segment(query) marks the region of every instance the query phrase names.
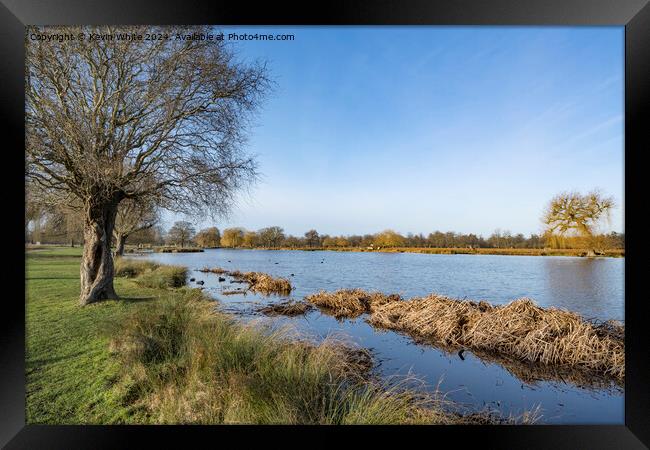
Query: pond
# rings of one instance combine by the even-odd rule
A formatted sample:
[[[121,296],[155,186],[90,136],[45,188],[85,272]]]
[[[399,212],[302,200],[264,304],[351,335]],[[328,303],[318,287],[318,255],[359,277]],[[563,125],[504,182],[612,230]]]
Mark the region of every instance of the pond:
[[[290,279],[294,289],[289,297],[298,300],[309,294],[322,290],[330,291],[343,288],[357,288],[389,294],[397,293],[407,298],[435,293],[462,299],[485,300],[494,304],[503,304],[522,297],[529,297],[542,307],[554,306],[574,311],[589,319],[624,321],[624,258],[596,258],[482,255],[440,255],[405,253],[212,249],[201,253],[152,254],[137,257],[189,267],[189,277],[204,281],[203,289],[222,304],[222,309],[237,314],[242,320],[259,319],[258,307],[287,297],[255,295],[223,295],[223,290],[233,290],[241,285],[218,281],[219,275],[198,272],[202,267],[221,267],[228,270],[257,271]],[[266,319],[293,326],[304,333],[319,338],[342,335],[362,346],[370,349],[378,362],[377,373],[390,380],[412,374],[425,382],[428,389],[446,392],[446,398],[479,410],[485,407],[515,416],[539,406],[540,423],[581,424],[624,424],[624,398],[622,388],[614,385],[580,386],[561,378],[521,376],[527,369],[480,358],[468,351],[461,356],[428,345],[416,344],[411,338],[393,332],[376,330],[364,321],[365,316],[340,321],[315,309],[303,316]]]

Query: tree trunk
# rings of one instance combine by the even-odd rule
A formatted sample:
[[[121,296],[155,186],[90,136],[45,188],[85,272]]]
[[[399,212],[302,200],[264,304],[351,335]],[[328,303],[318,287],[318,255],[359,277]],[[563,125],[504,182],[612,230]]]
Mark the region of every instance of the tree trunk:
[[[127,236],[123,234],[119,233],[116,237],[116,250],[115,252],[116,256],[123,256],[125,247],[125,244]]]
[[[86,214],[84,226],[84,238],[85,242],[80,271],[81,285],[80,304],[84,305],[106,299],[117,299],[113,284],[114,272],[113,258],[111,252],[111,243],[117,208],[116,204],[91,205],[86,208]]]

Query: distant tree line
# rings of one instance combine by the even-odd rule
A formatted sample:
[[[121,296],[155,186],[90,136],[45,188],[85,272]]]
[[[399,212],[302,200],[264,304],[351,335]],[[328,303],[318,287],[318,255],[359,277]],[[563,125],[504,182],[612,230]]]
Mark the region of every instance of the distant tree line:
[[[222,232],[215,226],[196,231],[194,225],[187,221],[176,221],[167,232],[161,228],[156,207],[152,202],[125,202],[119,209],[112,242],[117,254],[122,254],[126,242],[132,245],[171,245],[183,247],[194,246],[209,248],[225,247],[230,248],[361,248],[374,249],[404,247],[431,248],[520,248],[587,249],[595,254],[604,249],[625,249],[625,237],[623,233],[612,232],[608,234],[598,233],[598,222],[613,208],[613,200],[595,191],[584,195],[577,193],[561,193],[550,201],[542,218],[545,228],[543,234],[515,234],[507,230],[497,229],[486,238],[480,235],[437,231],[426,234],[401,234],[391,229],[374,234],[354,235],[334,235],[322,234],[313,228],[300,236],[287,235],[282,227],[272,226],[253,231],[240,227],[225,228]],[[49,208],[39,206],[28,201],[26,211],[26,242],[79,244],[83,243],[83,220],[75,209]]]
[[[404,235],[392,230],[387,230],[373,234],[332,235],[321,233],[314,229],[308,231],[302,236],[295,236],[285,233],[282,227],[272,226],[253,231],[240,227],[227,228],[221,231],[216,227],[203,228],[197,232],[192,224],[186,221],[178,221],[167,232],[159,225],[152,225],[129,234],[126,241],[130,245],[158,246],[173,245],[181,247],[194,246],[206,248],[369,248],[376,249],[402,247],[431,248],[586,248],[588,239],[580,236],[562,236],[551,233],[525,235],[521,233],[514,234],[507,230],[496,230],[486,238],[478,234],[436,231],[426,234],[421,233],[417,234],[409,233]],[[26,241],[32,243],[83,244],[83,234],[80,225],[69,215],[44,215],[37,220],[31,220],[31,229],[26,231]],[[625,249],[625,233],[612,232],[608,234],[597,234],[589,239],[598,241],[598,247],[609,249]]]
[[[308,231],[302,236],[286,235],[281,227],[274,226],[255,231],[248,231],[242,228],[228,228],[223,231],[221,246],[236,248],[343,248],[347,247],[366,248],[383,248],[406,247],[435,248],[581,248],[585,245],[582,237],[560,237],[549,234],[540,235],[534,234],[527,236],[521,233],[515,234],[508,231],[495,230],[487,239],[480,235],[437,231],[427,234],[416,234],[410,233],[403,235],[392,230],[386,230],[379,233],[359,235],[335,235],[321,234],[313,229]],[[604,248],[624,248],[624,234],[613,232],[609,234],[597,235]]]

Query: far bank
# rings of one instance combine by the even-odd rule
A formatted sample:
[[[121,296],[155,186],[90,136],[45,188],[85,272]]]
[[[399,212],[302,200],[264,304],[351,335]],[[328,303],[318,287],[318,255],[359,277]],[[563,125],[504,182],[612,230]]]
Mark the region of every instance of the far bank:
[[[205,247],[209,248],[217,248],[251,250],[281,250],[314,251],[359,252],[409,253],[434,254],[457,254],[480,255],[502,255],[525,256],[559,256],[582,257],[589,257],[586,249],[561,249],[539,248],[445,248],[411,247],[372,248],[360,247],[296,247],[280,246],[278,247]],[[201,248],[178,249],[147,247],[127,246],[127,253],[136,253],[140,251],[149,249],[159,252],[175,252],[201,251]],[[607,249],[594,257],[625,257],[625,249]]]

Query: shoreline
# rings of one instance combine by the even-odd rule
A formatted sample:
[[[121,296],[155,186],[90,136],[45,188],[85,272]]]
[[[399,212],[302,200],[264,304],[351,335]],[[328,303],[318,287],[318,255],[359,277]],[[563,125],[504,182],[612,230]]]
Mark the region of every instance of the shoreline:
[[[272,250],[295,251],[323,251],[346,252],[390,253],[446,254],[447,255],[484,255],[517,256],[565,256],[574,257],[597,258],[609,257],[614,258],[625,258],[625,249],[616,249],[606,250],[604,254],[591,257],[586,256],[586,250],[582,249],[527,249],[507,248],[502,249],[496,248],[479,248],[475,249],[463,248],[438,248],[416,247],[400,247],[376,249],[372,249],[356,247],[344,247],[340,248],[324,247],[254,247],[250,248],[240,247],[215,247],[209,249],[248,250]]]
[[[594,258],[625,258],[625,249],[613,249],[605,250],[603,254],[594,256],[587,256],[587,251],[583,249],[559,249],[537,248],[450,248],[428,247],[399,247],[372,249],[361,247],[227,247],[184,248],[180,249],[153,246],[144,248],[139,248],[135,246],[127,245],[125,254],[132,255],[155,253],[193,253],[219,249],[238,250],[271,250],[294,251],[321,251],[344,252],[395,253],[437,254],[452,255],[485,255],[508,256],[560,256]],[[65,245],[57,244],[26,244],[26,250],[34,251],[65,247]],[[75,247],[84,247],[79,244]]]
[[[80,307],[77,303],[79,284],[76,278],[81,252],[78,248],[57,248],[50,252],[27,252],[27,274],[26,319],[29,332],[26,338],[26,422],[30,424],[178,424],[261,423],[276,424],[499,424],[534,423],[539,419],[538,409],[524,411],[520,416],[503,415],[487,407],[467,406],[446,400],[438,394],[413,390],[409,384],[388,385],[373,377],[370,355],[365,350],[337,340],[319,343],[271,328],[245,326],[237,322],[234,317],[215,308],[217,304],[198,289],[178,285],[177,272],[186,275],[186,268],[164,265],[149,267],[139,262],[133,269],[124,266],[115,283],[121,298]],[[59,280],[53,287],[52,276]]]

